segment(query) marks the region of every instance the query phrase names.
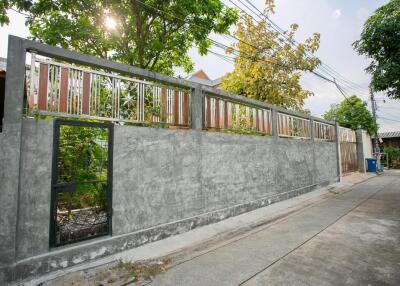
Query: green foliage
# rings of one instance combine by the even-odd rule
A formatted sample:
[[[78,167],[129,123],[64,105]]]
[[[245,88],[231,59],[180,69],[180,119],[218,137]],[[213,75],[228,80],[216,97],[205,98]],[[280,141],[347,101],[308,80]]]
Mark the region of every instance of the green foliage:
[[[386,91],[389,97],[400,99],[400,37],[399,33],[400,29],[400,0],[390,0],[387,4],[376,10],[374,14],[365,22],[363,30],[361,34],[360,40],[356,41],[353,45],[359,54],[364,54],[373,60],[367,69],[372,76],[371,86],[374,91]]]
[[[398,147],[385,147],[383,152],[388,154],[389,167],[394,168],[400,168],[400,148]]]
[[[167,74],[173,74],[173,67],[180,67],[189,73],[193,68],[193,64],[187,53],[193,44],[198,45],[200,54],[207,54],[207,48],[211,45],[208,35],[212,33],[223,34],[228,32],[230,26],[237,21],[238,16],[236,10],[224,6],[220,0],[205,0],[201,1],[193,0],[178,1],[168,0],[113,1],[105,0],[75,0],[53,1],[49,0],[25,1],[13,1],[8,0],[0,2],[0,24],[8,23],[6,8],[14,7],[29,14],[27,23],[33,38],[51,45],[56,45],[84,53],[114,60]],[[106,28],[106,18],[111,18],[115,20],[116,25],[114,29]]]
[[[62,209],[73,209],[91,207],[97,207],[100,209],[104,209],[106,205],[108,160],[106,147],[108,138],[107,129],[77,126],[61,125],[60,130],[59,158],[58,173],[58,183],[67,183],[76,182],[76,192],[63,193],[59,195],[59,207]]]
[[[33,1],[29,0],[3,0],[1,1],[0,2],[0,23],[1,25],[10,23],[9,22],[9,18],[7,14],[7,10],[10,9],[15,9],[19,11],[25,11],[29,10],[32,5]]]
[[[222,78],[222,86],[226,91],[233,92],[251,98],[288,108],[303,111],[304,100],[313,94],[311,92],[303,89],[299,82],[302,72],[313,71],[321,62],[315,57],[309,57],[307,53],[314,54],[319,47],[320,34],[315,34],[298,45],[297,47],[293,44],[298,25],[292,24],[290,31],[285,32],[289,39],[288,42],[279,37],[279,33],[269,28],[269,24],[264,20],[256,24],[250,16],[243,14],[242,19],[238,24],[235,36],[241,40],[231,46],[226,53],[234,53],[233,48],[241,52],[235,59],[235,67],[233,71]],[[267,7],[264,13],[273,13],[274,6],[274,2],[271,0],[267,2]]]
[[[371,135],[376,132],[378,127],[372,115],[368,109],[367,104],[358,97],[354,95],[338,104],[332,104],[329,110],[323,115],[324,119],[332,121],[337,121],[339,125],[355,130],[360,129],[366,130]]]

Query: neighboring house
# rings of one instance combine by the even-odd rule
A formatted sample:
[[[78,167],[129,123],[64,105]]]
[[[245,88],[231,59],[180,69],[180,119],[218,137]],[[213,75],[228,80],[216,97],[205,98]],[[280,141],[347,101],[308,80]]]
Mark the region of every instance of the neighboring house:
[[[0,130],[1,132],[2,128],[4,113],[4,105],[5,89],[5,85],[6,67],[6,59],[4,58],[0,58]]]
[[[208,76],[203,70],[199,70],[188,77],[188,80],[205,85],[206,85],[219,89],[221,89],[221,82],[220,78],[214,79],[216,80],[211,80]]]
[[[400,147],[400,131],[395,131],[391,132],[388,132],[378,133],[378,136],[381,148],[382,147]]]

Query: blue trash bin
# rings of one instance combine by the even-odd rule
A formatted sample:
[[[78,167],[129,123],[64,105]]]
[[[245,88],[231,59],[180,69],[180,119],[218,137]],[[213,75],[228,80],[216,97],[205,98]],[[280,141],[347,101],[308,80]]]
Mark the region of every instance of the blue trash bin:
[[[377,159],[369,158],[366,159],[367,163],[367,172],[377,172]]]

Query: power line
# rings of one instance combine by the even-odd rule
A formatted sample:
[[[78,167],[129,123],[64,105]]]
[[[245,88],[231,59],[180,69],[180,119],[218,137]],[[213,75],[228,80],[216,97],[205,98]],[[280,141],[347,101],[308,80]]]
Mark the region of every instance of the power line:
[[[387,120],[388,121],[399,122],[400,124],[400,120],[393,119],[380,116],[379,115],[379,119]]]
[[[253,56],[243,52],[212,39],[208,37],[207,39],[211,41],[213,45],[214,45],[220,48],[229,49],[235,52],[240,54],[244,54],[248,56],[247,59],[253,60],[254,62],[255,58]],[[184,22],[184,23],[188,23],[187,21],[179,17],[167,12],[157,8],[147,3],[141,2],[143,1],[135,0],[138,2],[154,10],[168,15]],[[228,35],[241,42],[254,48],[261,52],[263,52],[261,49],[236,37],[229,34]],[[286,68],[291,68],[290,66],[282,64],[269,60],[270,63]],[[321,78],[325,78],[327,77],[323,77]]]
[[[374,94],[371,87],[370,90],[370,95],[372,112],[375,123],[376,125],[377,121],[377,116],[376,112],[377,110],[377,106],[376,102],[374,98]],[[380,149],[379,148],[378,135],[378,131],[376,128],[375,133],[374,144],[375,149],[375,153],[379,153]],[[379,155],[377,158],[379,163]]]
[[[281,28],[271,20],[254,5],[249,1],[247,0],[245,1],[248,3],[267,19],[272,25],[272,27],[285,37],[286,40],[288,40],[287,35],[286,37],[285,33],[282,28]],[[165,11],[159,9],[153,6],[148,4],[141,1],[136,1],[142,4],[155,10],[157,10],[165,14],[167,14],[184,22],[187,23],[185,20]],[[234,36],[229,34],[228,36],[229,36],[236,40],[251,46],[259,50],[256,46],[250,44]],[[326,77],[314,71],[311,71],[312,73],[325,80],[327,80],[330,82],[334,82]],[[247,13],[236,4],[230,0],[229,0],[230,2],[243,12],[250,16],[255,22],[255,20],[252,16]],[[239,2],[256,15],[262,19],[261,17],[245,4],[240,0],[238,0]],[[29,15],[23,13],[13,8],[10,8],[10,9],[27,17],[29,17]],[[294,40],[297,46],[299,44]],[[215,44],[217,44],[216,40],[215,42],[214,40]],[[310,55],[307,51],[306,53]],[[344,88],[346,87],[341,87]]]
[[[259,14],[263,15],[268,22],[272,24],[270,25],[277,31],[285,38],[288,40],[288,38],[284,30],[264,13],[248,0],[244,0],[251,5]],[[338,76],[335,77],[342,78],[344,82],[345,81],[351,84],[357,85],[363,89],[365,89],[366,88],[358,84],[350,81],[348,80],[339,73],[329,66],[321,61],[321,65],[323,65],[324,66],[326,70],[330,70],[330,71]],[[297,46],[300,44],[294,39],[293,40],[294,44]],[[238,0],[239,2],[243,4],[242,0]],[[305,52],[311,56],[312,56],[309,52]],[[247,7],[249,6],[244,5]]]
[[[316,71],[310,70],[311,73],[326,81],[333,83],[337,87],[340,92],[345,98],[347,100],[348,100],[343,89],[336,81],[335,77],[333,77],[333,80],[330,79]],[[188,24],[190,23],[188,21],[170,13],[157,8],[147,3],[145,3],[139,0],[135,0],[139,3],[161,13],[168,15],[181,21]],[[229,49],[240,54],[243,54],[243,52],[228,46],[212,39],[208,37],[207,39],[208,39],[216,46],[220,48]],[[229,34],[228,35],[230,36],[236,40],[237,40],[243,43],[252,47],[262,53],[265,52],[261,50],[261,49],[238,38]],[[286,68],[292,69],[293,68],[276,62],[270,61],[267,62]],[[249,59],[253,61],[256,59],[254,57],[250,55]],[[247,13],[242,9],[241,10],[248,15],[255,21],[255,20],[252,16]],[[232,3],[232,1],[230,0],[229,1]],[[270,56],[273,58],[275,57]]]
[[[248,13],[242,8],[231,0],[228,1],[231,3],[245,14],[249,16],[254,22],[259,23],[253,16]],[[241,1],[239,0],[239,2],[252,12],[254,14],[261,20],[263,20],[263,18],[251,9]],[[284,36],[284,41],[288,41],[289,40],[285,34],[284,32],[280,32],[278,29],[277,32]],[[268,17],[256,8],[260,13],[264,15],[266,20],[270,21]],[[282,48],[283,48],[278,42],[277,44]],[[255,6],[251,3],[248,4],[252,5],[253,7]],[[319,77],[326,79],[326,77]],[[289,45],[293,44],[289,42]]]
[[[400,107],[388,106],[381,106],[378,108],[382,109],[386,109],[390,110],[399,111],[400,109]]]
[[[285,31],[281,28],[269,18],[266,14],[261,11],[252,3],[248,0],[244,0],[250,5],[254,8],[250,8],[240,0],[238,0],[241,4],[249,10],[261,20],[264,19],[259,15],[263,15],[265,20],[269,22],[269,26],[279,33],[279,34],[283,36],[284,40],[288,42],[291,45],[298,47],[299,43],[294,39],[290,41]],[[352,92],[363,93],[365,97],[367,95],[363,92],[365,88],[360,85],[351,82],[344,77],[326,64],[321,61],[321,66],[317,68],[321,70],[322,72],[327,74],[333,78],[343,82],[349,84],[357,85],[363,89],[347,86],[349,87],[341,87],[346,89],[353,90]],[[235,3],[230,0],[229,1],[244,13],[251,17],[257,24],[258,22],[254,18],[254,17],[250,15]],[[314,56],[307,51],[304,52],[310,57]],[[257,11],[256,13],[253,9]]]
[[[332,80],[328,78],[322,74],[315,71],[312,71],[313,74],[317,76],[326,81],[333,83],[349,104],[351,108],[354,108],[352,103],[349,100],[344,89],[352,90],[352,92],[356,91],[357,92],[365,95],[363,91],[365,89],[360,85],[356,84],[348,80],[339,73],[332,68],[325,64],[321,60],[321,70],[326,73],[334,79]],[[284,31],[276,24],[271,20],[255,6],[248,0],[244,0],[254,8],[262,15],[271,23],[271,27],[275,27],[274,29],[283,36],[286,41],[291,45],[293,43],[289,39]],[[371,99],[373,115],[376,122],[376,112],[377,107],[371,90]],[[242,9],[235,3],[230,0],[229,1],[243,12],[249,16],[257,23],[253,16],[250,15]],[[250,8],[240,0],[238,0],[241,4],[252,12],[256,15],[262,20],[262,18]],[[337,77],[343,82],[347,83],[348,87],[344,87],[338,84]],[[400,122],[399,120],[392,119],[383,117],[380,118],[397,122]],[[295,39],[291,39],[296,47],[298,47],[298,43]],[[305,51],[308,56],[312,56],[309,52]],[[358,86],[361,88],[356,88],[353,86]]]
[[[384,111],[386,112],[380,112],[382,111],[378,110],[377,111],[382,114],[391,116],[396,117],[397,117],[399,116],[394,114]]]
[[[18,10],[11,7],[12,8],[8,8],[11,10],[22,15],[26,17],[30,17],[31,16]]]

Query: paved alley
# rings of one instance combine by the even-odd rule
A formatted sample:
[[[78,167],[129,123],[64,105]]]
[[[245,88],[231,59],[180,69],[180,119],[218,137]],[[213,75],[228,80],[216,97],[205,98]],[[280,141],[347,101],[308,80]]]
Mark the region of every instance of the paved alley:
[[[348,191],[315,203],[276,222],[262,227],[209,251],[181,262],[155,278],[151,285],[400,285],[400,212],[400,172],[388,172],[368,180],[353,187]]]

